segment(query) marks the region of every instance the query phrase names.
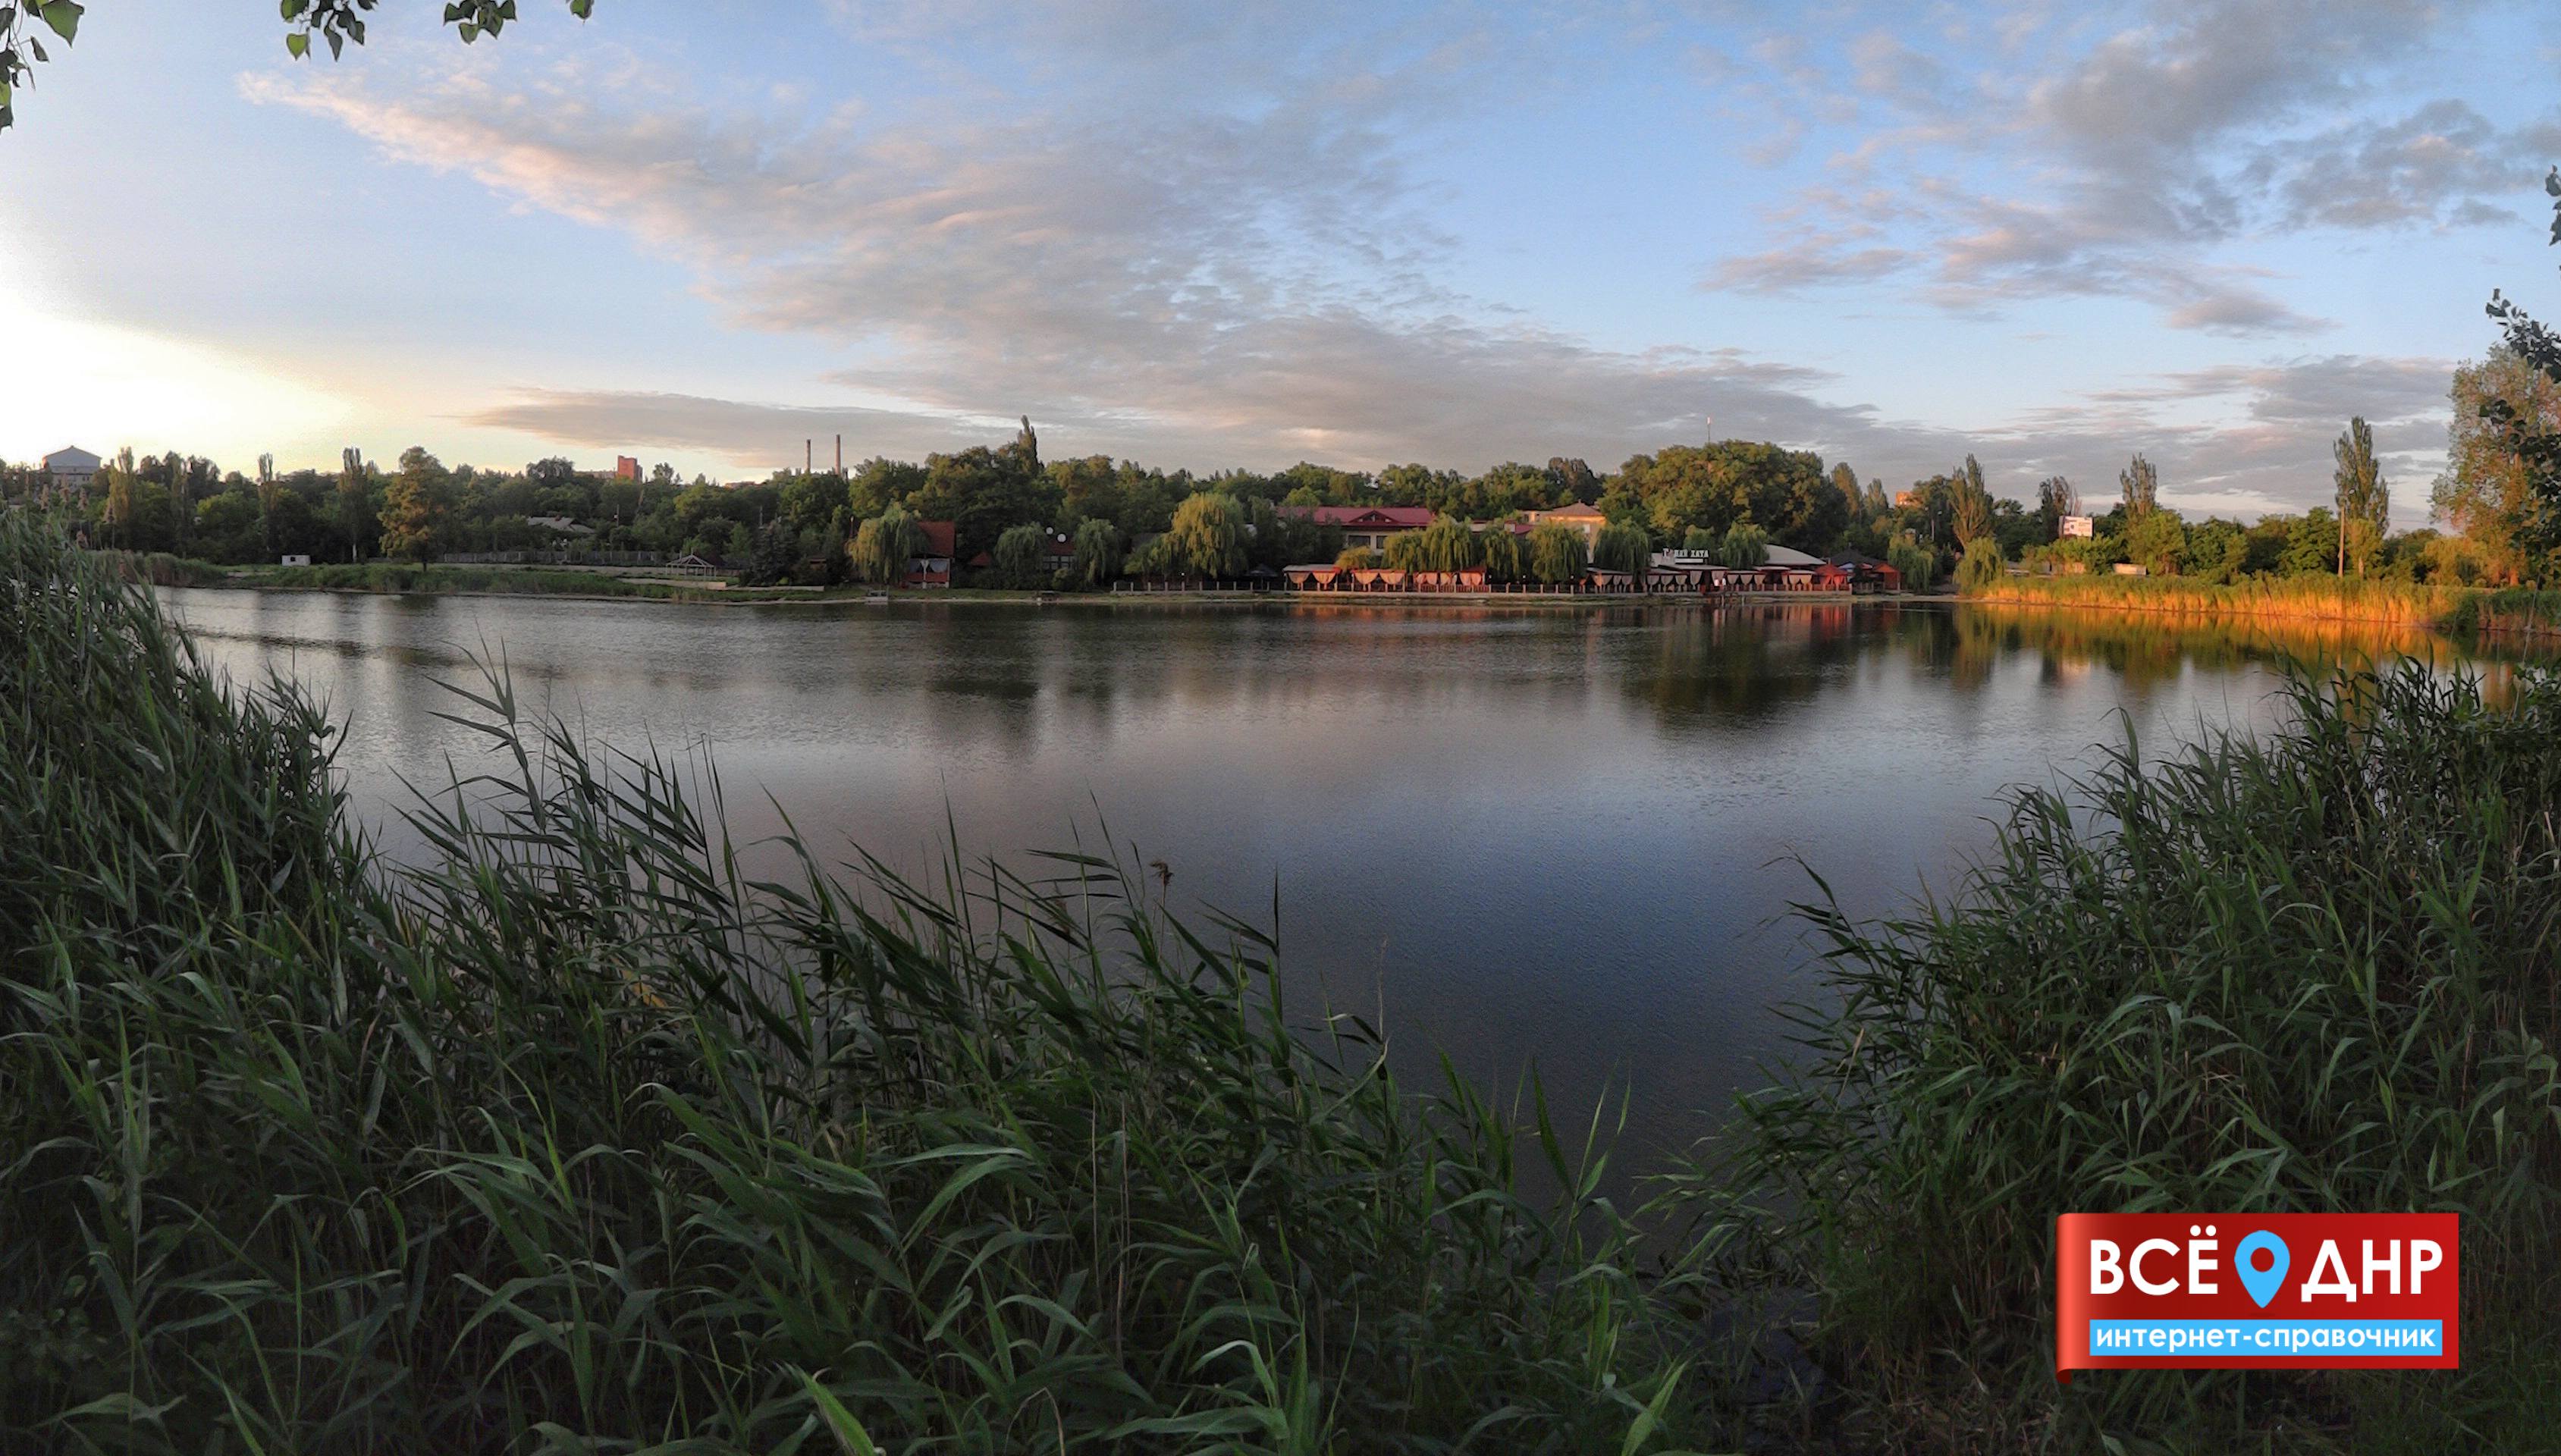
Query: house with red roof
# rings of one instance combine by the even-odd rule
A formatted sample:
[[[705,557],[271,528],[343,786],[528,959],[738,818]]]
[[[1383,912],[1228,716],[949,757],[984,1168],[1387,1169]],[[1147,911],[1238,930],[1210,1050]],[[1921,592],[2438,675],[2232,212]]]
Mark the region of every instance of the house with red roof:
[[[1423,507],[1365,506],[1280,506],[1276,508],[1279,515],[1343,530],[1345,549],[1383,550],[1388,537],[1431,526],[1435,513]]]
[[[911,587],[947,587],[951,584],[956,531],[956,523],[951,521],[919,521],[917,525],[925,543],[924,552],[910,559],[905,584]]]

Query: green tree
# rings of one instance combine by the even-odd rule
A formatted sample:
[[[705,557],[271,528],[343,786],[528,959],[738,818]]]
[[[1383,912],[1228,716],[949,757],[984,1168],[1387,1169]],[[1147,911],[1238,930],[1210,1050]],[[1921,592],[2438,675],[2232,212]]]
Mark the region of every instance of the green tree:
[[[1767,559],[1768,537],[1760,528],[1749,523],[1739,523],[1728,530],[1715,547],[1717,564],[1732,568],[1747,569],[1763,566]]]
[[[424,446],[411,446],[400,455],[398,471],[388,484],[381,522],[382,549],[387,556],[414,562],[426,561],[440,549],[454,509],[451,475]]]
[[[1554,483],[1560,503],[1565,500],[1588,504],[1597,500],[1602,490],[1602,481],[1583,459],[1558,456],[1547,461],[1545,472]]]
[[[2136,452],[2120,476],[2124,508],[2129,519],[2139,518],[2155,509],[2157,502],[2157,472],[2141,453]]]
[[[1529,569],[1522,536],[1514,532],[1508,523],[1498,522],[1483,532],[1480,545],[1488,581],[1510,583],[1522,580]]]
[[[1682,539],[1681,550],[1687,553],[1702,554],[1715,553],[1722,539],[1702,526],[1692,526],[1686,531]]]
[[[1993,533],[1993,503],[1976,458],[1969,452],[1955,477],[1956,487],[1953,493],[1951,527],[1960,548],[1968,547],[1975,541]]]
[[[1045,588],[1055,584],[1048,563],[1049,532],[1046,527],[1026,524],[1009,528],[1000,535],[992,555],[995,568],[1005,585],[1018,589]]]
[[[2534,503],[2518,545],[2532,558],[2561,549],[2561,428],[2540,413],[2497,395],[2481,402],[2479,417],[2498,438],[2501,451],[2513,457]],[[2488,312],[2501,326],[2506,350],[2549,385],[2561,386],[2561,338],[2494,290]],[[2561,243],[2561,167],[2546,175],[2545,189],[2555,200],[2551,243]]]
[[[906,500],[925,486],[929,474],[922,465],[876,456],[859,463],[847,484],[847,505],[857,520],[867,520]]]
[[[1022,436],[1000,449],[977,446],[950,454],[928,456],[925,483],[906,503],[923,520],[951,520],[955,526],[955,556],[964,561],[991,550],[1004,529],[1021,524],[1049,524],[1060,516],[1061,494],[1058,485],[1036,466],[1036,444]]]
[[[2317,507],[2290,523],[2278,569],[2287,576],[2333,574],[2339,546],[2338,521],[2327,508]]]
[[[2004,573],[2003,558],[1995,539],[1988,534],[1978,534],[1968,541],[1958,563],[1955,579],[1960,590],[1965,592],[1978,592],[1997,582]]]
[[[1378,553],[1368,548],[1349,548],[1340,553],[1335,562],[1336,566],[1346,569],[1373,569],[1379,567],[1381,563]]]
[[[2078,492],[2066,476],[2048,476],[2038,484],[2037,513],[2043,541],[2059,540],[2062,518],[2081,514]]]
[[[1465,570],[1482,565],[1482,547],[1477,534],[1463,521],[1446,515],[1437,518],[1431,526],[1420,532],[1406,533],[1417,539],[1421,554],[1422,569],[1449,572]]]
[[[1526,541],[1529,571],[1535,579],[1550,584],[1577,582],[1583,579],[1588,565],[1586,539],[1581,531],[1552,523],[1543,523],[1533,528]]]
[[[2246,572],[2250,547],[2249,535],[2238,523],[2215,518],[2211,518],[2187,529],[2185,551],[2179,569],[2181,574],[2209,584],[2227,583],[2238,579]]]
[[[1592,548],[1593,565],[1607,569],[1629,573],[1639,586],[1644,582],[1650,565],[1651,543],[1645,532],[1630,526],[1614,525],[1603,528],[1598,534]]]
[[[2515,585],[2527,572],[2530,541],[2537,537],[2538,501],[2526,463],[2512,447],[2510,429],[2502,426],[2489,406],[2495,402],[2507,419],[2533,433],[2561,432],[2561,382],[2547,377],[2503,344],[2480,361],[2460,366],[2453,377],[2447,467],[2433,482],[2431,516],[2458,531],[2469,549],[2463,553],[2476,572],[2502,584]]]
[[[342,450],[342,467],[337,480],[336,492],[338,525],[347,543],[350,563],[359,560],[363,539],[375,530],[375,515],[371,498],[371,471],[358,448],[351,446]]]
[[[1429,569],[1425,563],[1425,545],[1422,532],[1409,531],[1390,536],[1384,544],[1382,558],[1386,568],[1398,570],[1422,570]]]
[[[2341,524],[2336,572],[2343,576],[2351,560],[2361,577],[2389,531],[2389,490],[2375,455],[2371,428],[2361,416],[2355,416],[2334,445],[2337,518]]]
[[[877,585],[904,584],[910,560],[923,554],[926,539],[916,517],[902,507],[892,506],[859,526],[850,549],[854,570],[867,582]]]
[[[1176,511],[1165,537],[1173,566],[1184,574],[1215,578],[1237,575],[1246,568],[1246,512],[1236,497],[1222,492],[1202,492],[1187,499]]]
[[[1909,532],[1901,533],[1889,546],[1887,561],[1900,573],[1905,590],[1927,591],[1935,581],[1938,573],[1938,557],[1936,551],[1915,539]]]
[[[1098,589],[1107,585],[1120,573],[1124,555],[1123,537],[1117,527],[1110,520],[1098,517],[1085,520],[1077,527],[1073,540],[1075,555],[1073,573],[1077,581],[1086,587]]]
[[[777,519],[787,523],[795,531],[822,529],[835,511],[847,504],[849,487],[847,480],[831,472],[794,475],[782,485]]]
[[[2127,560],[2143,566],[2148,573],[2158,575],[2175,574],[2181,566],[2187,546],[2184,524],[2175,511],[2156,508],[2132,518],[2125,529],[2124,545]]]

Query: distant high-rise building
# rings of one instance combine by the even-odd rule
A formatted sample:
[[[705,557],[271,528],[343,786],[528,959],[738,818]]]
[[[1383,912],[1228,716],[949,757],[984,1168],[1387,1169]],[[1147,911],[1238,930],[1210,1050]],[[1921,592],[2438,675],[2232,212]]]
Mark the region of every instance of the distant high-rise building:
[[[642,479],[642,473],[639,460],[635,457],[617,455],[614,473],[617,479],[635,481]]]

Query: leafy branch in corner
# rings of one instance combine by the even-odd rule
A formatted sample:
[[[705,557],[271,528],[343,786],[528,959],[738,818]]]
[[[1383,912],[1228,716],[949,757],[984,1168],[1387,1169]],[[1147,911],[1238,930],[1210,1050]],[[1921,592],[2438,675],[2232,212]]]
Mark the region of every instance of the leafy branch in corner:
[[[2479,411],[2521,466],[2538,509],[2525,534],[2535,551],[2561,550],[2561,432],[2549,420],[2521,413],[2509,401],[2494,398],[2482,403]],[[2494,289],[2486,313],[2500,324],[2507,348],[2529,367],[2556,385],[2561,385],[2561,337]],[[2544,190],[2555,199],[2552,230],[2547,245],[2561,243],[2561,167],[2548,173]]]
[[[0,131],[14,124],[12,101],[15,90],[32,79],[32,66],[50,61],[41,32],[48,29],[65,44],[73,43],[85,8],[75,0],[0,0]],[[279,0],[279,15],[286,26],[285,47],[294,59],[307,58],[316,35],[337,59],[348,43],[363,45],[366,33],[364,16],[374,11],[380,0]],[[483,34],[497,35],[518,16],[517,0],[465,0],[444,5],[442,19],[468,44]],[[582,21],[591,17],[597,0],[567,0],[569,11]]]

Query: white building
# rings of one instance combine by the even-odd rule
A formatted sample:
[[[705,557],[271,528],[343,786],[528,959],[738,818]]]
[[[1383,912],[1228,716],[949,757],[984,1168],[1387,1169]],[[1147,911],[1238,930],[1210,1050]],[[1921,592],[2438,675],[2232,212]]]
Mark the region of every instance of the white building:
[[[85,491],[91,483],[102,462],[99,456],[75,446],[69,446],[44,457],[43,464],[56,486]]]

